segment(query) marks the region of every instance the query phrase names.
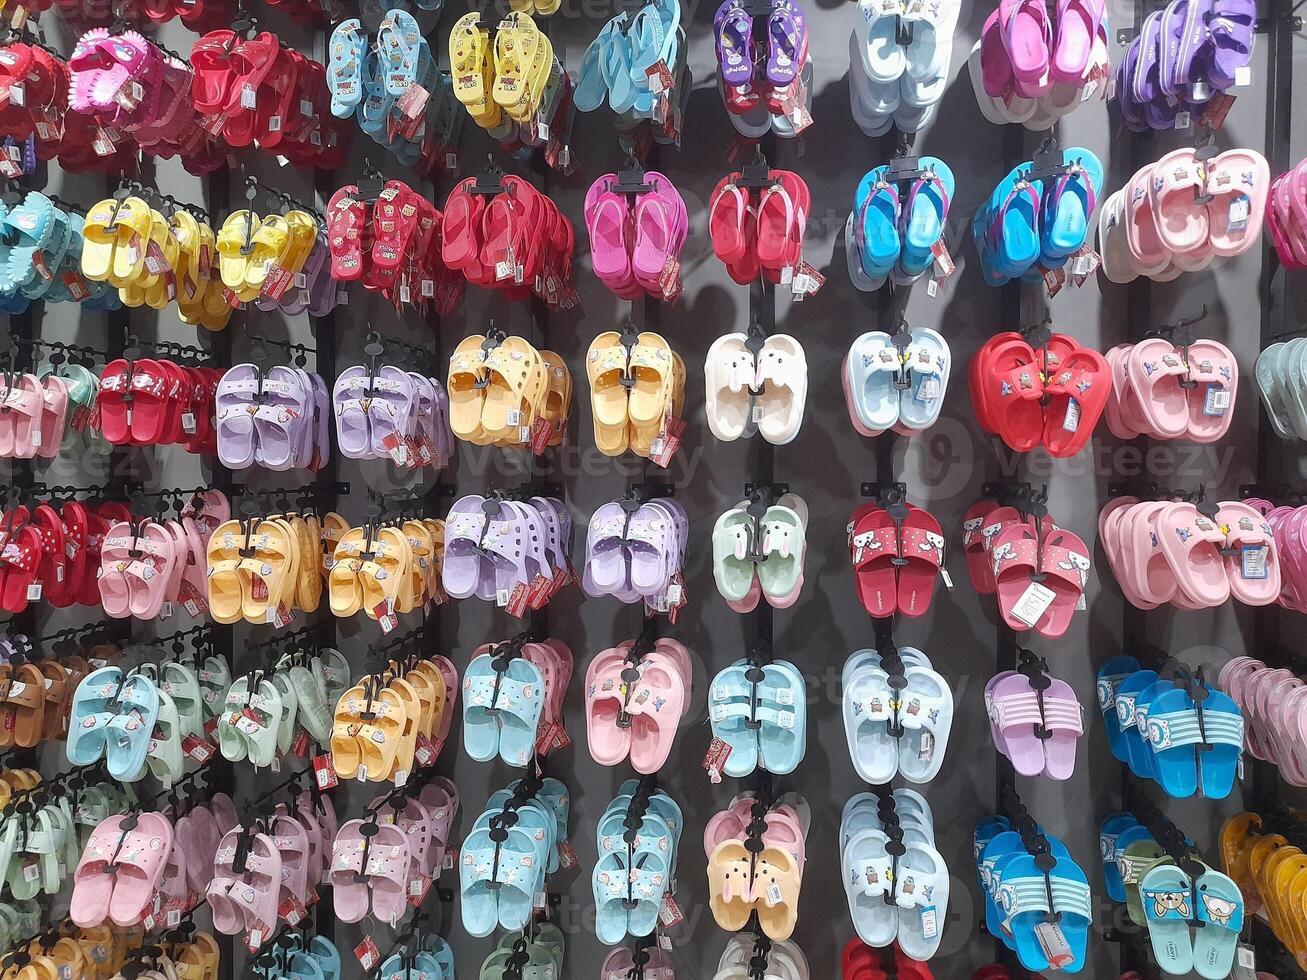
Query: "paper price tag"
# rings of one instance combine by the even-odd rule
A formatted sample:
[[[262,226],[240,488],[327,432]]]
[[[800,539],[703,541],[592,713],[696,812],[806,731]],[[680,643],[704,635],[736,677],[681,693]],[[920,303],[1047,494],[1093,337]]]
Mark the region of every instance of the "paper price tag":
[[[1237,948],[1234,968],[1230,974],[1231,980],[1256,980],[1257,975],[1256,966],[1256,955],[1252,947],[1241,943]]]
[[[684,915],[678,904],[669,891],[665,892],[658,912],[658,921],[663,928],[671,928],[684,922]]]
[[[354,948],[354,954],[365,972],[369,973],[379,965],[381,958],[379,948],[371,936],[367,937]]]
[[[312,765],[314,772],[315,782],[319,790],[328,790],[338,786],[338,779],[331,756],[325,753],[314,758]]]
[[[1037,582],[1031,582],[1012,608],[1012,615],[1021,622],[1032,628],[1035,626],[1056,597],[1056,592]]]
[[[703,761],[702,766],[707,772],[711,783],[715,785],[721,783],[725,763],[731,754],[733,750],[729,744],[718,738],[714,738],[711,743]]]
[[[245,84],[242,88],[240,96],[240,105],[242,109],[246,109],[253,110],[257,108],[257,96],[256,89],[251,84]]]
[[[1176,114],[1174,126],[1175,130],[1185,130],[1190,128],[1191,124],[1191,113],[1187,111],[1181,111]]]

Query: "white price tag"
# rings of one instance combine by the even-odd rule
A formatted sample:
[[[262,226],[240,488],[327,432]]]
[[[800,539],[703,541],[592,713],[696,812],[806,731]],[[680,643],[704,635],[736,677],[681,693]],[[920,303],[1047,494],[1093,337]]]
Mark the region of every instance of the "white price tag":
[[[1021,622],[1032,628],[1036,625],[1056,597],[1056,592],[1037,582],[1031,582],[1012,608],[1012,615]]]

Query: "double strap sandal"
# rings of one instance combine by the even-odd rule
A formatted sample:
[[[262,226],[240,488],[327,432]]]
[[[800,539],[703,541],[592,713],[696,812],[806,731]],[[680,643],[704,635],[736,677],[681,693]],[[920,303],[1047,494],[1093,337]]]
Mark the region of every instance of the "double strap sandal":
[[[937,849],[932,809],[920,794],[907,788],[880,795],[865,792],[852,798],[844,808],[840,826],[841,860],[845,891],[859,943],[874,948],[896,947],[895,954],[910,963],[928,961],[939,948],[949,900],[950,878],[945,861]],[[846,968],[860,960],[874,958],[846,950],[843,958]]]
[[[597,654],[587,669],[585,683],[587,738],[592,758],[601,765],[616,766],[629,757],[633,768],[642,775],[658,772],[669,758],[679,726],[691,704],[693,673],[688,650],[678,640],[637,638]]]
[[[320,517],[311,509],[258,517],[247,516],[221,524],[209,538],[206,549],[207,597],[210,614],[215,621],[228,624],[240,621],[284,627],[294,621],[297,612],[310,613],[318,610],[328,586],[329,570],[322,557],[345,521],[333,512]]]
[[[442,469],[452,460],[455,444],[451,424],[453,416],[449,394],[438,379],[390,364],[377,364],[374,359],[367,364],[348,367],[335,380],[332,396],[337,445],[342,456],[355,459],[387,459],[408,469],[428,467]]]
[[[874,437],[890,430],[910,437],[934,425],[940,417],[951,372],[952,355],[947,341],[937,332],[928,328],[917,328],[907,332],[892,336],[882,331],[870,331],[859,336],[852,344],[842,367],[841,375],[846,405],[854,429],[864,436]]]
[[[215,421],[218,459],[228,468],[241,469],[256,465],[275,471],[300,469],[316,472],[326,465],[330,457],[330,397],[326,383],[319,375],[295,366],[272,366],[266,370],[258,364],[246,363],[228,369],[218,384],[215,401],[216,410]]]
[[[73,401],[73,377],[52,372],[40,377],[34,374],[6,372],[0,375],[0,457],[11,459],[56,458],[69,435],[75,432],[71,424],[72,417],[87,403],[87,394],[81,378],[77,378],[79,402]],[[79,417],[80,426],[85,429],[86,417]]]
[[[581,574],[581,582],[586,594],[593,596],[612,595],[626,603],[644,602],[650,610],[665,611],[681,607],[686,601],[683,567],[688,548],[689,522],[684,506],[670,497],[644,501],[640,493],[601,506],[591,517],[587,533],[585,562]]]
[[[391,782],[401,788],[417,770],[425,770],[436,761],[451,729],[459,678],[451,662],[442,655],[414,661],[410,667],[393,661],[380,675],[368,675],[342,693],[335,703],[329,746],[336,773],[345,779],[376,782]]]
[[[521,619],[529,609],[540,609],[577,578],[569,556],[572,531],[570,514],[560,499],[538,496],[518,500],[498,492],[489,496],[471,495],[456,500],[446,519],[442,584],[447,595],[460,599],[474,597],[494,602]]]
[[[875,784],[889,782],[897,774],[918,785],[932,781],[942,768],[954,716],[953,693],[943,675],[934,670],[926,654],[914,647],[901,647],[891,656],[869,648],[855,652],[844,665],[842,709],[846,737],[853,766],[863,780]]]
[[[723,760],[713,759],[717,774],[743,778],[759,770],[777,775],[785,775],[795,771],[805,756],[808,713],[802,678],[794,664],[782,660],[761,664],[753,660],[741,659],[717,674],[710,687],[708,706],[712,737],[730,750]]]
[[[603,332],[591,343],[586,360],[596,447],[606,456],[617,457],[630,450],[665,467],[684,428],[683,418],[686,374],[684,362],[663,337],[653,332],[637,332],[629,329]]]
[[[719,926],[729,932],[741,931],[754,915],[763,934],[774,942],[788,941],[794,932],[799,910],[799,898],[806,861],[806,840],[811,821],[809,805],[797,794],[789,794],[769,803],[749,792],[735,797],[729,808],[714,815],[705,827],[704,838],[711,912]]]
[[[0,609],[13,613],[22,613],[34,602],[43,601],[59,609],[75,605],[100,606],[104,603],[99,581],[102,576],[102,550],[111,528],[132,519],[126,506],[118,502],[61,500],[52,495],[49,503],[18,506],[0,515]],[[181,535],[175,527],[170,541]]]
[[[499,756],[507,765],[524,768],[535,759],[570,743],[563,726],[562,710],[565,693],[573,671],[572,651],[560,641],[524,642],[519,638],[502,643],[481,645],[463,676],[463,744],[470,758],[482,763]]]
[[[183,612],[197,619],[210,610],[204,576],[210,565],[208,554],[213,544],[210,529],[230,512],[225,497],[215,491],[208,502],[198,497],[186,507],[180,519],[163,521],[150,518],[121,520],[110,525],[101,543],[96,571],[100,604],[111,619],[166,619]]]
[[[500,927],[510,931],[521,931],[531,920],[534,895],[543,888],[550,867],[557,871],[559,847],[564,840],[568,802],[567,789],[556,780],[537,780],[523,780],[493,795],[459,848],[460,904],[464,929],[474,937],[487,937]]]
[[[427,609],[447,597],[440,575],[444,566],[446,533],[444,523],[433,518],[410,517],[389,525],[369,524],[344,530],[335,544],[330,561],[327,584],[331,611],[338,617],[351,617],[361,611],[369,618],[380,621],[386,633],[396,628],[396,615]]]
[[[566,433],[572,398],[572,379],[568,367],[561,357],[550,350],[538,350],[522,338],[493,331],[489,336],[472,335],[460,342],[451,356],[448,377],[449,422],[456,438],[478,445],[492,445],[508,448],[528,447],[534,452],[561,445]]]

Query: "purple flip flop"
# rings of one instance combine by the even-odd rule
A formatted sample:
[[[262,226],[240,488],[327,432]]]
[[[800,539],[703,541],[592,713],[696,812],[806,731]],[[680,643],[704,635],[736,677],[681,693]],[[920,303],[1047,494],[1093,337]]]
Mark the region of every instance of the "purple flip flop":
[[[749,83],[753,77],[753,19],[739,0],[727,0],[719,8],[714,19],[715,44],[720,76],[726,85],[741,85]]]
[[[805,16],[800,6],[787,0],[775,0],[768,22],[769,49],[766,69],[769,82],[775,86],[784,86],[790,84],[799,72],[806,57],[808,40]]]

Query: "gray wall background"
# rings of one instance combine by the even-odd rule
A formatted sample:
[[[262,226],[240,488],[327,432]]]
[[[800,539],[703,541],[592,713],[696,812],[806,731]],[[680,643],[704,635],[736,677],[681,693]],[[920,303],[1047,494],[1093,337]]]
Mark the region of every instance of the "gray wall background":
[[[943,522],[955,590],[940,590],[929,614],[894,631],[898,643],[922,646],[953,686],[958,710],[944,768],[925,792],[937,814],[938,842],[953,874],[952,901],[938,958],[931,965],[937,977],[961,977],[994,960],[998,944],[976,929],[980,908],[969,840],[975,821],[995,811],[995,759],[981,693],[994,670],[997,632],[994,602],[971,591],[959,548],[962,513],[978,497],[982,481],[1014,473],[1038,483],[1047,480],[1054,517],[1090,542],[1109,484],[1133,477],[1233,494],[1257,475],[1256,438],[1260,422],[1251,373],[1259,347],[1261,248],[1218,268],[1144,288],[1151,297],[1151,322],[1131,321],[1127,288],[1093,279],[1046,302],[1040,291],[1024,287],[1021,323],[1003,322],[999,292],[982,284],[967,227],[975,208],[1019,159],[1028,159],[1040,138],[1024,135],[1026,157],[1011,158],[1004,152],[1007,134],[979,116],[964,63],[989,7],[963,2],[953,56],[953,77],[934,124],[917,139],[917,152],[943,157],[958,175],[947,236],[959,270],[932,298],[918,286],[905,307],[910,324],[938,328],[953,346],[954,370],[941,422],[917,439],[894,437],[891,472],[877,471],[875,445],[851,429],[837,375],[848,346],[864,329],[893,328],[881,313],[881,296],[858,294],[847,281],[841,234],[857,180],[894,151],[891,137],[870,141],[853,124],[848,103],[848,33],[859,15],[855,4],[816,0],[807,6],[815,80],[814,125],[799,142],[781,143],[772,163],[798,172],[809,182],[813,203],[804,257],[828,273],[819,296],[796,305],[777,300],[777,330],[793,334],[805,345],[810,375],[807,416],[798,439],[775,452],[775,474],[810,504],[806,583],[801,601],[775,614],[775,656],[796,662],[809,680],[809,735],[805,764],[792,776],[777,781],[809,798],[814,813],[796,938],[820,978],[838,976],[838,953],[853,932],[839,881],[836,830],[844,801],[862,789],[847,758],[837,676],[848,653],[872,642],[871,624],[857,600],[845,547],[844,521],[859,502],[859,481],[892,478],[907,481],[911,501],[929,508]],[[352,289],[348,307],[337,314],[338,369],[357,362],[367,326],[445,354],[490,320],[562,355],[571,366],[576,392],[567,451],[550,455],[578,527],[575,548],[583,551],[587,516],[642,476],[642,460],[607,460],[593,449],[583,355],[595,335],[632,317],[665,335],[689,366],[686,446],[670,470],[677,497],[690,510],[693,541],[686,571],[691,600],[678,625],[665,631],[688,645],[696,663],[695,700],[660,782],[685,807],[678,899],[688,922],[672,931],[678,976],[710,977],[726,941],[707,908],[702,826],[746,781],[728,781],[713,788],[699,765],[709,739],[704,692],[713,675],[745,651],[752,627],[716,594],[707,537],[717,516],[760,470],[759,441],[716,444],[703,421],[702,362],[711,340],[748,326],[748,291],[730,281],[706,240],[706,206],[711,189],[732,166],[725,158],[731,132],[715,87],[711,19],[715,8],[698,0],[683,7],[695,81],[683,147],[662,149],[647,163],[670,177],[687,200],[692,230],[684,253],[686,295],[677,305],[650,314],[612,296],[590,273],[581,205],[590,181],[622,164],[611,117],[603,111],[578,117],[573,141],[581,172],[571,178],[547,177],[547,191],[577,227],[579,309],[532,322],[526,306],[471,289],[462,308],[435,327],[413,313],[400,316],[378,298]],[[1243,380],[1229,437],[1213,447],[1122,445],[1101,425],[1092,446],[1077,458],[1052,462],[1041,453],[1013,461],[993,438],[982,435],[966,390],[966,361],[991,333],[1040,320],[1046,307],[1056,328],[1100,349],[1140,337],[1148,327],[1211,308],[1200,335],[1219,339],[1237,351]],[[1099,554],[1087,593],[1088,609],[1057,644],[1031,639],[1089,711],[1075,774],[1068,783],[1017,778],[1024,801],[1085,867],[1098,895],[1086,976],[1115,977],[1119,947],[1101,940],[1115,913],[1101,893],[1097,823],[1121,804],[1122,768],[1109,754],[1093,707],[1097,664],[1122,650],[1124,603]],[[589,870],[595,857],[594,824],[620,783],[632,774],[594,764],[585,748],[582,690],[578,679],[569,690],[566,717],[574,745],[547,763],[572,789],[572,838],[583,867],[551,883],[562,894],[568,977],[596,976],[606,950],[594,938]],[[1145,615],[1146,640],[1189,661],[1218,665],[1251,647],[1253,617],[1242,607],[1180,613],[1166,608]],[[1190,134],[1119,133],[1105,104],[1093,101],[1059,127],[1063,145],[1084,145],[1102,157],[1109,170],[1105,196]],[[632,636],[640,627],[640,611],[611,600],[564,593],[548,608],[550,631],[570,645],[580,676],[592,655]],[[469,601],[440,611],[442,651],[462,669],[479,643],[509,637],[521,624],[483,602]],[[521,455],[464,446],[457,467],[439,477],[457,484],[457,495],[514,484],[529,472]],[[1219,145],[1266,149],[1266,44],[1258,44],[1253,85],[1243,91],[1217,140]],[[520,774],[499,764],[475,765],[452,739],[437,767],[453,776],[463,796],[462,827],[469,827],[488,795]],[[613,10],[610,0],[566,0],[546,29],[575,73],[586,46]],[[174,447],[132,455],[132,476],[157,486],[190,487],[209,478],[206,464]],[[1224,816],[1241,808],[1238,791],[1223,804],[1199,800],[1157,802],[1216,859],[1216,833]],[[232,317],[233,364],[248,349],[246,330],[312,344],[316,327],[305,318],[250,311]],[[380,463],[340,462],[353,491],[339,509],[352,520],[362,519],[363,488],[417,485]],[[104,315],[53,307],[43,318],[44,336],[102,346]],[[313,195],[312,175],[244,150],[237,163],[293,196]],[[173,310],[131,312],[132,329],[144,336],[196,342]],[[98,482],[105,460],[68,456],[40,466],[48,483]],[[358,174],[365,155],[389,176],[417,180],[357,132],[350,165],[335,176],[334,188]],[[157,164],[157,186],[183,200],[204,202],[205,182],[187,175],[174,160]],[[48,173],[48,189],[88,205],[106,195],[102,177]],[[364,620],[339,623],[340,646],[359,665],[377,626]],[[474,975],[492,943],[449,930],[464,977]],[[491,149],[469,122],[461,145],[464,173],[475,172]],[[285,39],[311,51],[322,38],[267,11],[267,23]],[[341,817],[357,816],[372,796],[372,787],[343,787],[336,796]],[[268,634],[267,628],[235,628],[236,670]],[[442,62],[449,26],[466,8],[453,2],[428,33]],[[299,486],[300,477],[248,471],[236,477],[258,487]],[[251,796],[280,777],[239,768],[237,792]],[[1288,324],[1299,323],[1305,299],[1300,275],[1290,279]],[[41,614],[44,632],[94,617],[80,611]],[[159,39],[181,51],[194,37],[178,24],[165,25]],[[1134,7],[1118,0],[1108,4],[1113,28],[1133,23]],[[346,956],[360,933],[331,922],[328,909],[322,927],[335,927]],[[47,12],[41,21],[69,52],[74,38]],[[135,635],[166,634],[191,624],[135,624]],[[439,206],[454,178],[420,186]],[[239,174],[230,175],[230,200],[239,202]],[[384,953],[390,930],[377,926],[374,933]],[[1298,474],[1301,461],[1291,448],[1287,470]],[[1286,636],[1298,625],[1292,615],[1280,617]],[[1295,132],[1294,162],[1305,140]],[[1301,45],[1295,47],[1295,67],[1303,67]]]

